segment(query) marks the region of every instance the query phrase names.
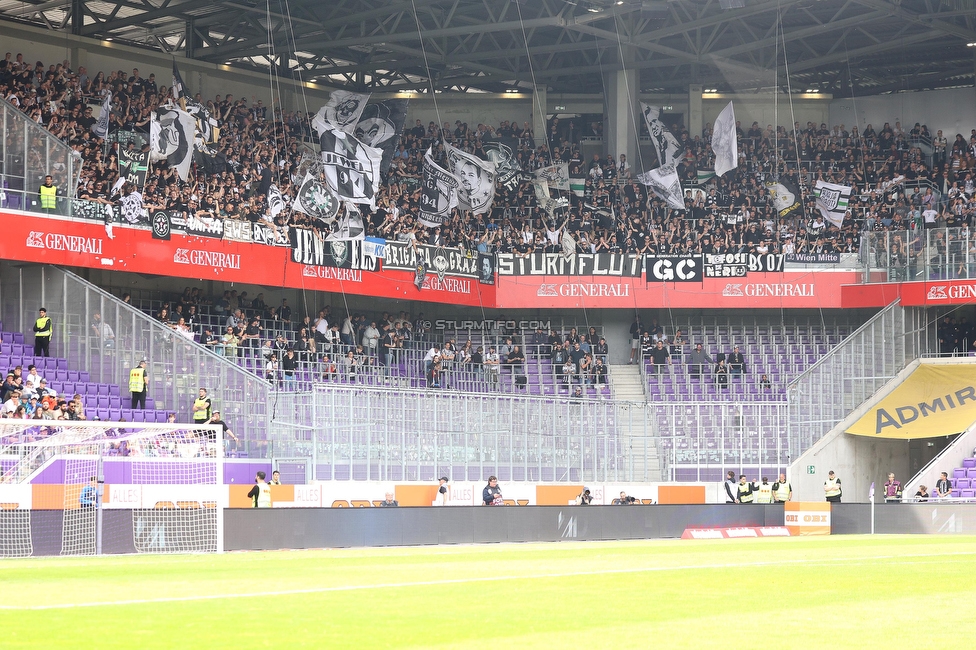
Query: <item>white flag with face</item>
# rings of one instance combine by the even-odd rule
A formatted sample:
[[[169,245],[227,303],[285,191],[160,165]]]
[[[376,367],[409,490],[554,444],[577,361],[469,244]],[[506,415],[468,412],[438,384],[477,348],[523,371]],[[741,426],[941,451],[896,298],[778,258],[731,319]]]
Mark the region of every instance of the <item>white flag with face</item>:
[[[452,174],[438,165],[432,156],[432,151],[429,147],[424,157],[420,216],[419,220],[422,225],[429,228],[439,227],[449,218],[452,210],[458,206],[458,179]]]
[[[321,155],[327,185],[334,195],[345,201],[373,204],[380,184],[380,169],[383,153],[381,149],[370,147],[360,142],[352,135],[338,129],[328,128],[320,135]]]
[[[852,187],[833,184],[818,180],[815,186],[816,207],[826,221],[840,228],[847,213],[849,199],[852,192]]]
[[[723,109],[714,122],[712,138],[712,148],[715,155],[715,174],[720,177],[725,173],[737,168],[738,164],[737,135],[734,111],[732,101]]]
[[[276,185],[272,184],[269,189],[267,197],[269,213],[272,218],[276,217],[281,213],[285,206],[284,198],[280,190]]]
[[[185,182],[188,178],[190,168],[192,161],[195,121],[191,115],[177,108],[163,106],[153,112],[150,130],[150,159],[154,161],[166,160],[170,167],[177,169],[180,178]]]
[[[654,146],[661,166],[673,163],[680,157],[680,151],[681,147],[674,135],[670,133],[665,125],[659,118],[661,108],[641,102],[642,111],[652,142]]]
[[[496,165],[492,162],[482,160],[478,157],[458,149],[450,145],[445,145],[447,154],[448,168],[457,179],[459,183],[458,194],[460,207],[476,214],[488,212],[491,208],[495,193]]]
[[[671,208],[684,210],[685,206],[679,178],[674,164],[669,164],[646,172],[638,176],[637,180],[650,188],[656,195],[665,200]]]
[[[321,107],[312,121],[312,126],[320,135],[328,129],[338,129],[350,134],[354,132],[371,94],[356,93],[343,90],[336,90],[331,93],[329,101]]]

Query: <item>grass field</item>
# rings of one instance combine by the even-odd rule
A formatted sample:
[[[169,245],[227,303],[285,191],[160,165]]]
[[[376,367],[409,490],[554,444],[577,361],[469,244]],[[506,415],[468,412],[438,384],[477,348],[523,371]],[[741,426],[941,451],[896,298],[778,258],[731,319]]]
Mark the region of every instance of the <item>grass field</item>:
[[[918,535],[740,540],[533,544],[234,553],[217,556],[59,558],[0,561],[0,648],[400,648],[913,648],[970,647],[976,637],[976,537]]]

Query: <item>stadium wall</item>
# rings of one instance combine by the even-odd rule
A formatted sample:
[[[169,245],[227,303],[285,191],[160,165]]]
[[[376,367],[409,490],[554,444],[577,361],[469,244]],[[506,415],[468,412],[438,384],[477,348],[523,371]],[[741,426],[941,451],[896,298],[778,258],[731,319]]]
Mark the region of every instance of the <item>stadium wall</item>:
[[[927,125],[933,137],[940,128],[951,144],[956,133],[960,133],[968,140],[971,130],[976,123],[976,88],[962,88],[872,96],[833,100],[830,104],[828,125],[844,124],[848,129],[856,124],[862,132],[868,123],[878,132],[886,121],[893,127],[896,121],[901,121],[902,127],[907,133],[916,122]]]

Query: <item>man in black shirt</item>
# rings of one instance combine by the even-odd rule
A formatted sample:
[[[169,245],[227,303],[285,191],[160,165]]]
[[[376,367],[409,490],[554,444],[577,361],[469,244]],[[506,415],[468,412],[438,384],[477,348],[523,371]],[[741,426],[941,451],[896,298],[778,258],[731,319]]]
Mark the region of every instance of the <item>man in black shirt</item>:
[[[671,357],[670,352],[664,345],[663,340],[658,340],[656,346],[652,348],[649,356],[655,373],[660,374],[664,372],[664,368],[671,363]]]

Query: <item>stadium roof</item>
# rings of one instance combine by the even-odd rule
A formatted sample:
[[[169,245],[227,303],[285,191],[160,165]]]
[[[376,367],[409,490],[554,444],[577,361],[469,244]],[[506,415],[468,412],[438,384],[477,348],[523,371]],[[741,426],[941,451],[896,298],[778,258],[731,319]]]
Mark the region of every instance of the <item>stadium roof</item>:
[[[98,39],[111,40],[241,68],[266,70],[273,65],[280,73],[338,88],[380,91],[439,89],[444,91],[503,92],[545,85],[554,93],[600,93],[607,73],[627,67],[639,69],[640,92],[685,93],[692,82],[719,92],[753,92],[773,88],[826,92],[840,97],[973,85],[976,59],[976,0],[329,0],[95,0],[0,0],[0,19],[34,24]]]

